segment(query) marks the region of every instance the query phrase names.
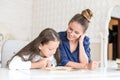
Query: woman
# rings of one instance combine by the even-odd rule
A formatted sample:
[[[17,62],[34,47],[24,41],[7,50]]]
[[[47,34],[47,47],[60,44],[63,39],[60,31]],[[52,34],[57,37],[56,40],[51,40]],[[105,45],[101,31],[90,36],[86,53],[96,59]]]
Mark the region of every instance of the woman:
[[[90,44],[89,39],[86,35],[86,31],[88,27],[90,20],[93,15],[90,9],[87,9],[83,10],[81,14],[77,14],[69,21],[67,31],[63,32],[59,32],[60,37],[61,39],[61,43],[59,47],[60,49],[60,57],[61,57],[60,61],[60,65],[63,66],[67,66],[72,67],[78,69],[87,69],[85,68],[91,69],[95,69],[97,68],[99,63],[95,61],[91,61],[90,50]]]
[[[8,61],[8,65],[9,69],[27,69],[38,68],[53,67],[57,65],[57,62],[59,62],[59,52],[58,48],[60,41],[59,34],[58,36],[57,32],[50,28],[47,28],[41,32],[39,36],[27,45],[17,53],[16,53],[15,57],[14,55],[10,61]]]

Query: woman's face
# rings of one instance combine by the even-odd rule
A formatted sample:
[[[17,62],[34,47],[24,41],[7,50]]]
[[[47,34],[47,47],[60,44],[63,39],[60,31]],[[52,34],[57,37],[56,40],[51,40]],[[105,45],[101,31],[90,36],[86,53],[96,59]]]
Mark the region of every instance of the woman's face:
[[[43,56],[47,58],[53,56],[51,55],[55,54],[56,51],[58,47],[60,42],[58,41],[49,41],[48,43],[43,45],[41,43],[39,47],[39,48],[41,52],[42,55],[40,56]]]
[[[84,32],[83,26],[79,23],[74,21],[75,22],[71,22],[68,26],[67,32],[67,36],[68,40],[78,40],[79,38]]]

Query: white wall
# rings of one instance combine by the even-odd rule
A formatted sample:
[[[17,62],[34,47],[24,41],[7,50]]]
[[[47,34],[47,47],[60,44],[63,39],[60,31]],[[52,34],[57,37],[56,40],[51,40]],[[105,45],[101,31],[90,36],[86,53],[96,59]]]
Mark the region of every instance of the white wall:
[[[33,8],[32,3],[33,5],[32,0],[0,0],[0,32],[3,33],[8,33],[9,35],[9,39],[18,39],[25,40],[29,40],[31,35],[32,19],[32,6]]]
[[[32,9],[33,5],[31,4],[33,4],[32,0],[0,0],[0,33],[1,33],[6,37],[4,38],[11,39],[16,39],[25,40],[29,40],[31,39],[31,35],[32,19]],[[0,58],[1,56],[1,42],[0,44]],[[0,59],[1,61],[1,57]]]
[[[90,28],[88,30],[88,35],[93,38],[97,39],[99,34],[99,32],[103,32],[105,25],[107,17],[108,12],[110,8],[116,4],[117,4],[117,1],[120,2],[119,0],[115,0],[115,2],[112,0],[102,0],[98,1],[94,0],[35,0],[33,6],[34,4],[33,9],[33,35],[32,35],[33,37],[39,34],[40,31],[45,27],[51,27],[57,30],[57,31],[66,30],[67,24],[74,14],[75,15],[76,13],[80,13],[83,9],[88,8],[89,8],[94,12],[94,16],[92,20],[91,21]],[[95,34],[92,33],[94,32]]]
[[[10,38],[13,39],[19,39],[28,40],[29,38],[33,38],[32,39],[39,34],[41,30],[45,27],[51,27],[57,30],[58,31],[66,30],[67,24],[71,18],[74,14],[79,13],[84,9],[86,8],[90,8],[94,13],[94,17],[93,17],[91,22],[90,27],[88,30],[88,35],[91,37],[92,41],[99,41],[98,36],[99,36],[99,32],[103,32],[105,29],[106,21],[108,14],[109,11],[113,6],[118,5],[120,1],[118,0],[102,0],[98,1],[94,0],[56,0],[0,0],[0,32],[9,33]],[[92,34],[94,32],[97,34]],[[32,31],[31,33],[31,29],[33,29]],[[33,12],[33,16],[32,14]]]
[[[117,7],[114,7],[111,13],[111,16],[114,17],[120,18],[120,6],[115,6]]]

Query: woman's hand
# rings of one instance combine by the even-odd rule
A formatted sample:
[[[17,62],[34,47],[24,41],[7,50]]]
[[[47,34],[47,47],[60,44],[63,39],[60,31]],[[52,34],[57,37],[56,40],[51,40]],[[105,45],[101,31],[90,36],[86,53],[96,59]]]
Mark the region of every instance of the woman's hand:
[[[83,43],[84,39],[86,35],[86,32],[82,34],[79,39],[79,43]]]
[[[87,68],[91,70],[94,70],[98,68],[99,66],[99,62],[97,61],[90,61],[92,62],[88,63]]]

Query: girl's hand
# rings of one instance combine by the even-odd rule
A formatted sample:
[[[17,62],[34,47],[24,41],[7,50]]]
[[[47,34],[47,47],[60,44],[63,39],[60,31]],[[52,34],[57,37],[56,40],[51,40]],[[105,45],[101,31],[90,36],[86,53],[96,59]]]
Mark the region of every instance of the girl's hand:
[[[89,63],[88,64],[87,68],[91,70],[94,70],[98,68],[99,66],[99,62],[97,61],[92,61]]]
[[[47,67],[47,58],[43,58],[44,59],[40,59],[38,62],[40,68],[43,68]]]
[[[32,68],[45,68],[47,65],[47,58],[42,58],[44,59],[40,59],[40,60],[36,62],[32,62],[31,67]]]
[[[50,61],[47,61],[47,66],[45,67],[51,67],[52,65]]]
[[[86,32],[82,34],[79,39],[79,43],[83,43],[84,39],[86,35]]]

